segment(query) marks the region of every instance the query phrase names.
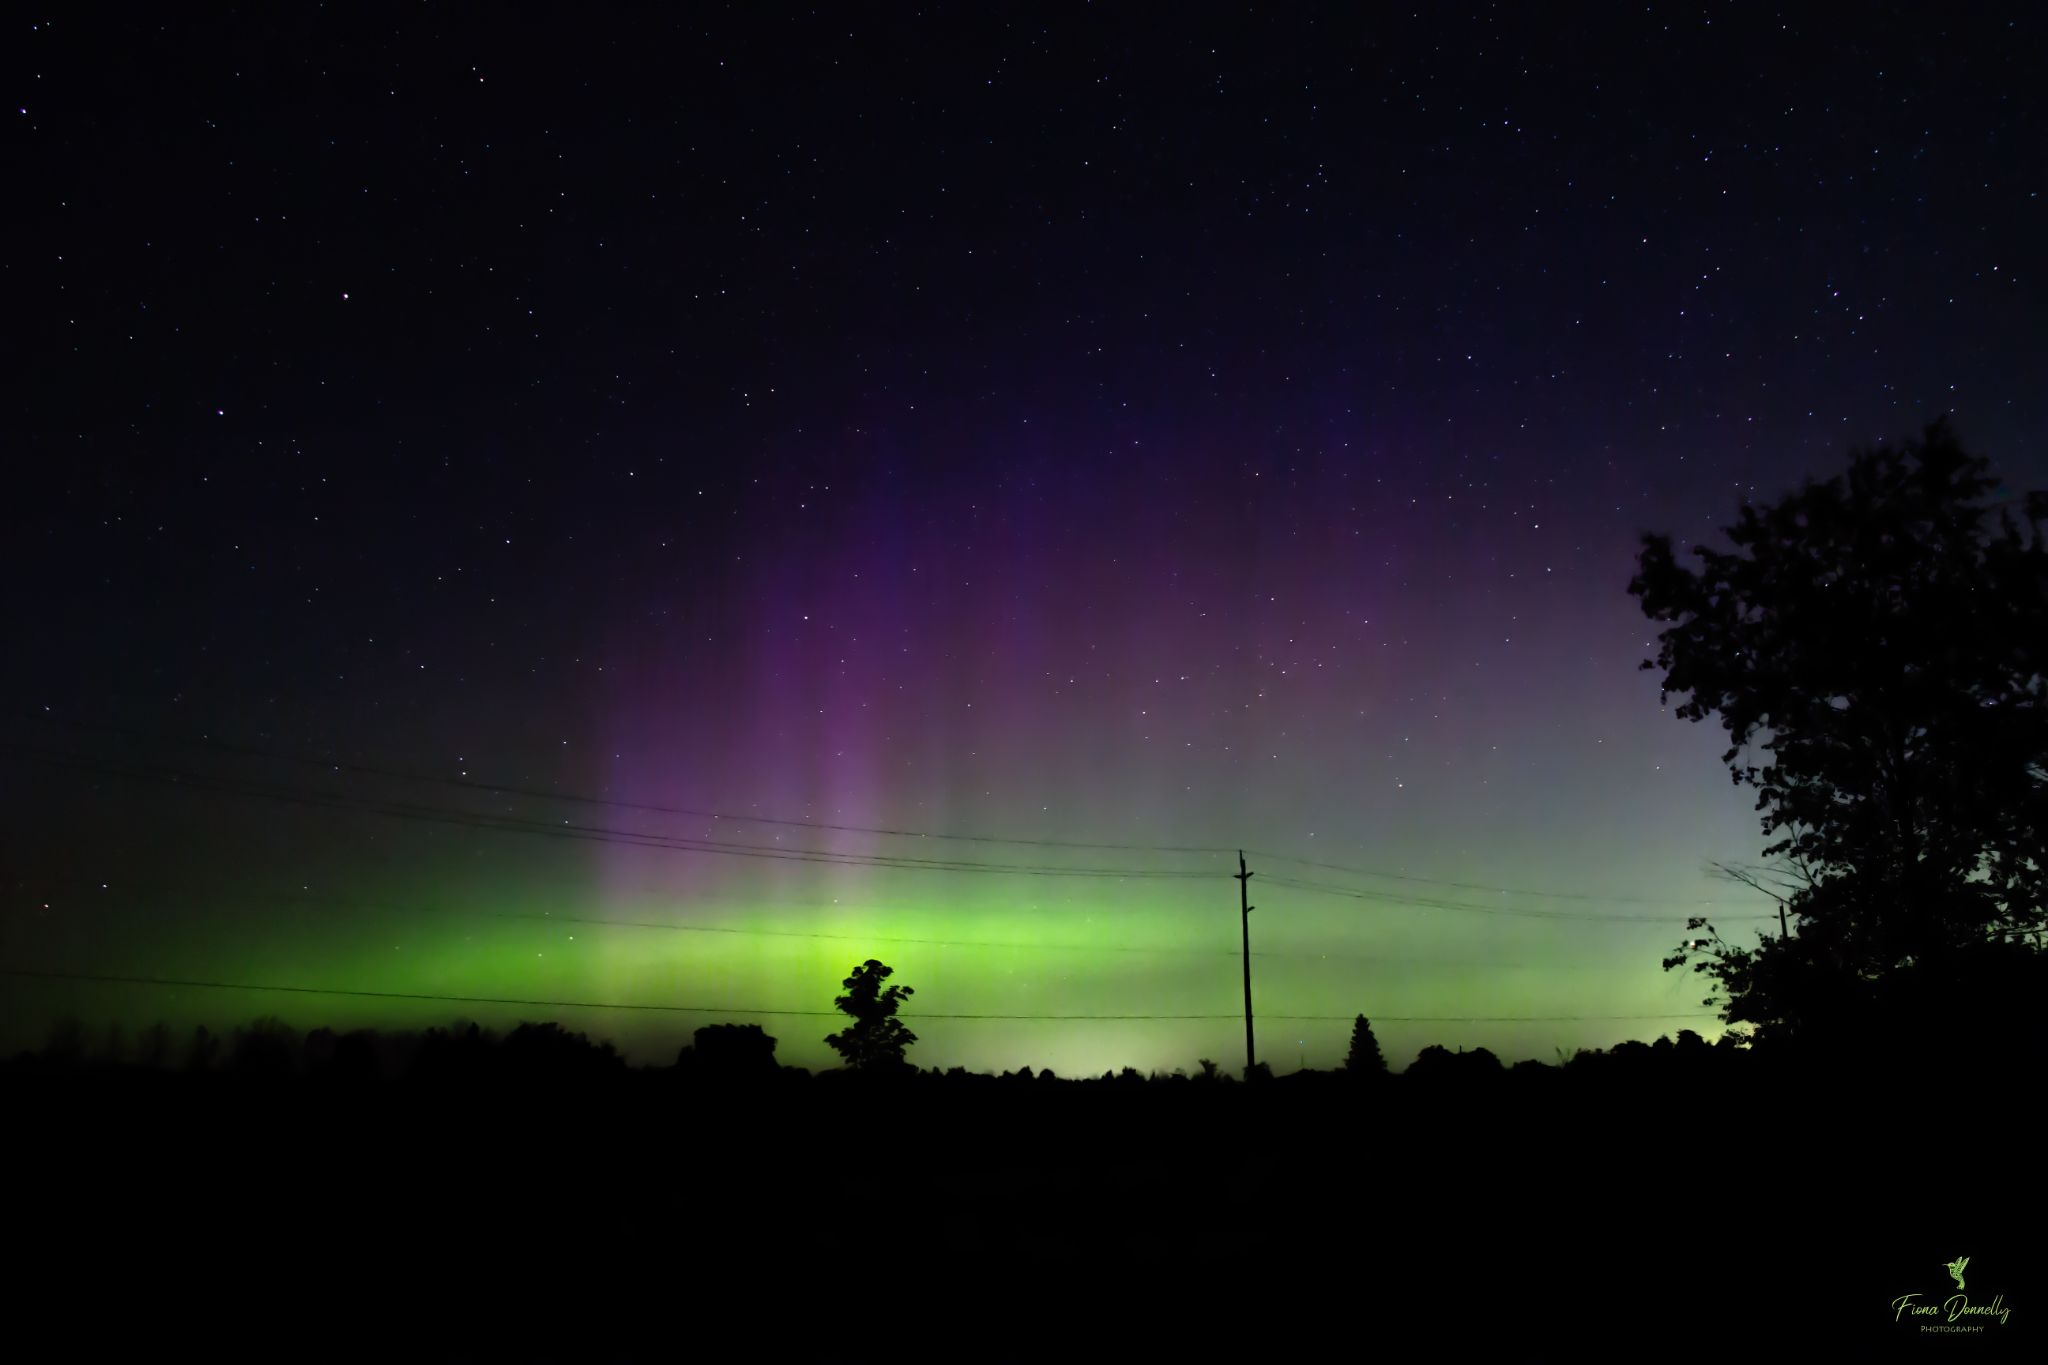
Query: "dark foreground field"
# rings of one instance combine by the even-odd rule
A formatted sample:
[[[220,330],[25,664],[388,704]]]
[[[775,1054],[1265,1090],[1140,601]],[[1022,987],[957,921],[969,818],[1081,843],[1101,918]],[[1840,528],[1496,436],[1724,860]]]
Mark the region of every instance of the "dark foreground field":
[[[10,1074],[8,1333],[37,1358],[727,1360],[1505,1360],[1952,1359],[2038,1355],[2048,1308],[2048,1259],[2040,1252],[2038,1128],[2024,1114],[2036,1077],[1809,1081],[1722,1094],[1423,1089],[1311,1076],[1240,1085],[855,1084],[840,1076],[737,1087],[637,1072],[585,1083],[348,1085],[137,1073],[120,1078]],[[1970,1299],[2012,1310],[1975,1333],[1928,1334],[1894,1320],[1893,1300],[1910,1291],[1935,1304],[1956,1293],[1945,1263],[1967,1254]]]

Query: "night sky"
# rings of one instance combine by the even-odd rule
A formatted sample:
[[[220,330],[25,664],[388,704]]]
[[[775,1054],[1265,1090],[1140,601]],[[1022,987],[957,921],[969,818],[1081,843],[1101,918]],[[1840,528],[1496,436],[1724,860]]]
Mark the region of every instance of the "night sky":
[[[13,12],[8,22],[0,707],[0,967],[71,975],[6,982],[6,1045],[37,1042],[53,1021],[405,1025],[554,1018],[661,1061],[702,1022],[761,1021],[789,1063],[828,1065],[825,1035],[829,1011],[841,976],[874,955],[913,987],[920,1064],[1089,1071],[1243,1063],[1235,849],[1249,849],[1261,1053],[1279,1069],[1334,1065],[1360,1011],[1398,1066],[1431,1041],[1533,1057],[1715,1024],[1698,980],[1657,966],[1704,903],[1739,940],[1776,910],[1704,869],[1759,854],[1758,816],[1718,763],[1723,734],[1660,709],[1650,627],[1625,591],[1644,530],[1696,540],[1870,442],[1910,437],[1939,412],[2017,488],[2048,485],[2044,24],[2034,7],[1790,12],[1756,6],[1504,7],[1469,15],[1132,5],[512,12],[423,5]]]

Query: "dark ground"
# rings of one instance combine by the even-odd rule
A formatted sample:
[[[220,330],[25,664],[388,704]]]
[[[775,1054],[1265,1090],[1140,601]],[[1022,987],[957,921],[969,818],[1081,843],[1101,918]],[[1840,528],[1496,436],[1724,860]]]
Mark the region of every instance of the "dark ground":
[[[1464,1359],[1547,1361],[2038,1356],[2048,1262],[2040,1250],[2038,1140],[2023,1111],[2034,1077],[1959,1091],[1927,1079],[1889,1093],[1848,1081],[1748,1094],[1733,1118],[1704,1096],[1357,1091],[1330,1077],[1285,1078],[1266,1087],[1003,1084],[861,1088],[829,1079],[734,1089],[643,1074],[543,1086],[315,1085],[139,1073],[122,1080],[12,1074],[11,1335],[82,1357],[629,1360]],[[2003,1291],[2010,1318],[1969,1337],[1936,1337],[1894,1324],[1890,1301],[1912,1289],[1939,1301],[1954,1292],[1944,1264],[1962,1254],[1974,1302]]]

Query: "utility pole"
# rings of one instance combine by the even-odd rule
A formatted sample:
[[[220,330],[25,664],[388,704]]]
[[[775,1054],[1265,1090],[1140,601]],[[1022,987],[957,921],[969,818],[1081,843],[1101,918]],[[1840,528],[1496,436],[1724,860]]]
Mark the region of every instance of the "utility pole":
[[[1255,1053],[1249,953],[1249,913],[1253,908],[1248,901],[1248,882],[1253,873],[1246,868],[1244,855],[1241,849],[1239,854],[1240,872],[1234,876],[1240,883],[1241,918],[1243,935],[1243,973],[1246,1046],[1247,1051],[1246,1074],[1248,1081],[1255,1063]]]
[[[1778,912],[1781,928],[1781,941],[1785,939],[1788,935],[1785,904],[1783,900],[1778,900]]]

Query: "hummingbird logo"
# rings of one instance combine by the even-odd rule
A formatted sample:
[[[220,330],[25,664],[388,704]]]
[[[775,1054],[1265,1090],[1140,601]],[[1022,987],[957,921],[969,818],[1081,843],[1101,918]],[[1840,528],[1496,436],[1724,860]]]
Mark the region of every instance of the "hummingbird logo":
[[[1947,1264],[1946,1268],[1954,1279],[1958,1289],[1966,1288],[1963,1272],[1969,1261],[1969,1257],[1963,1256]]]

